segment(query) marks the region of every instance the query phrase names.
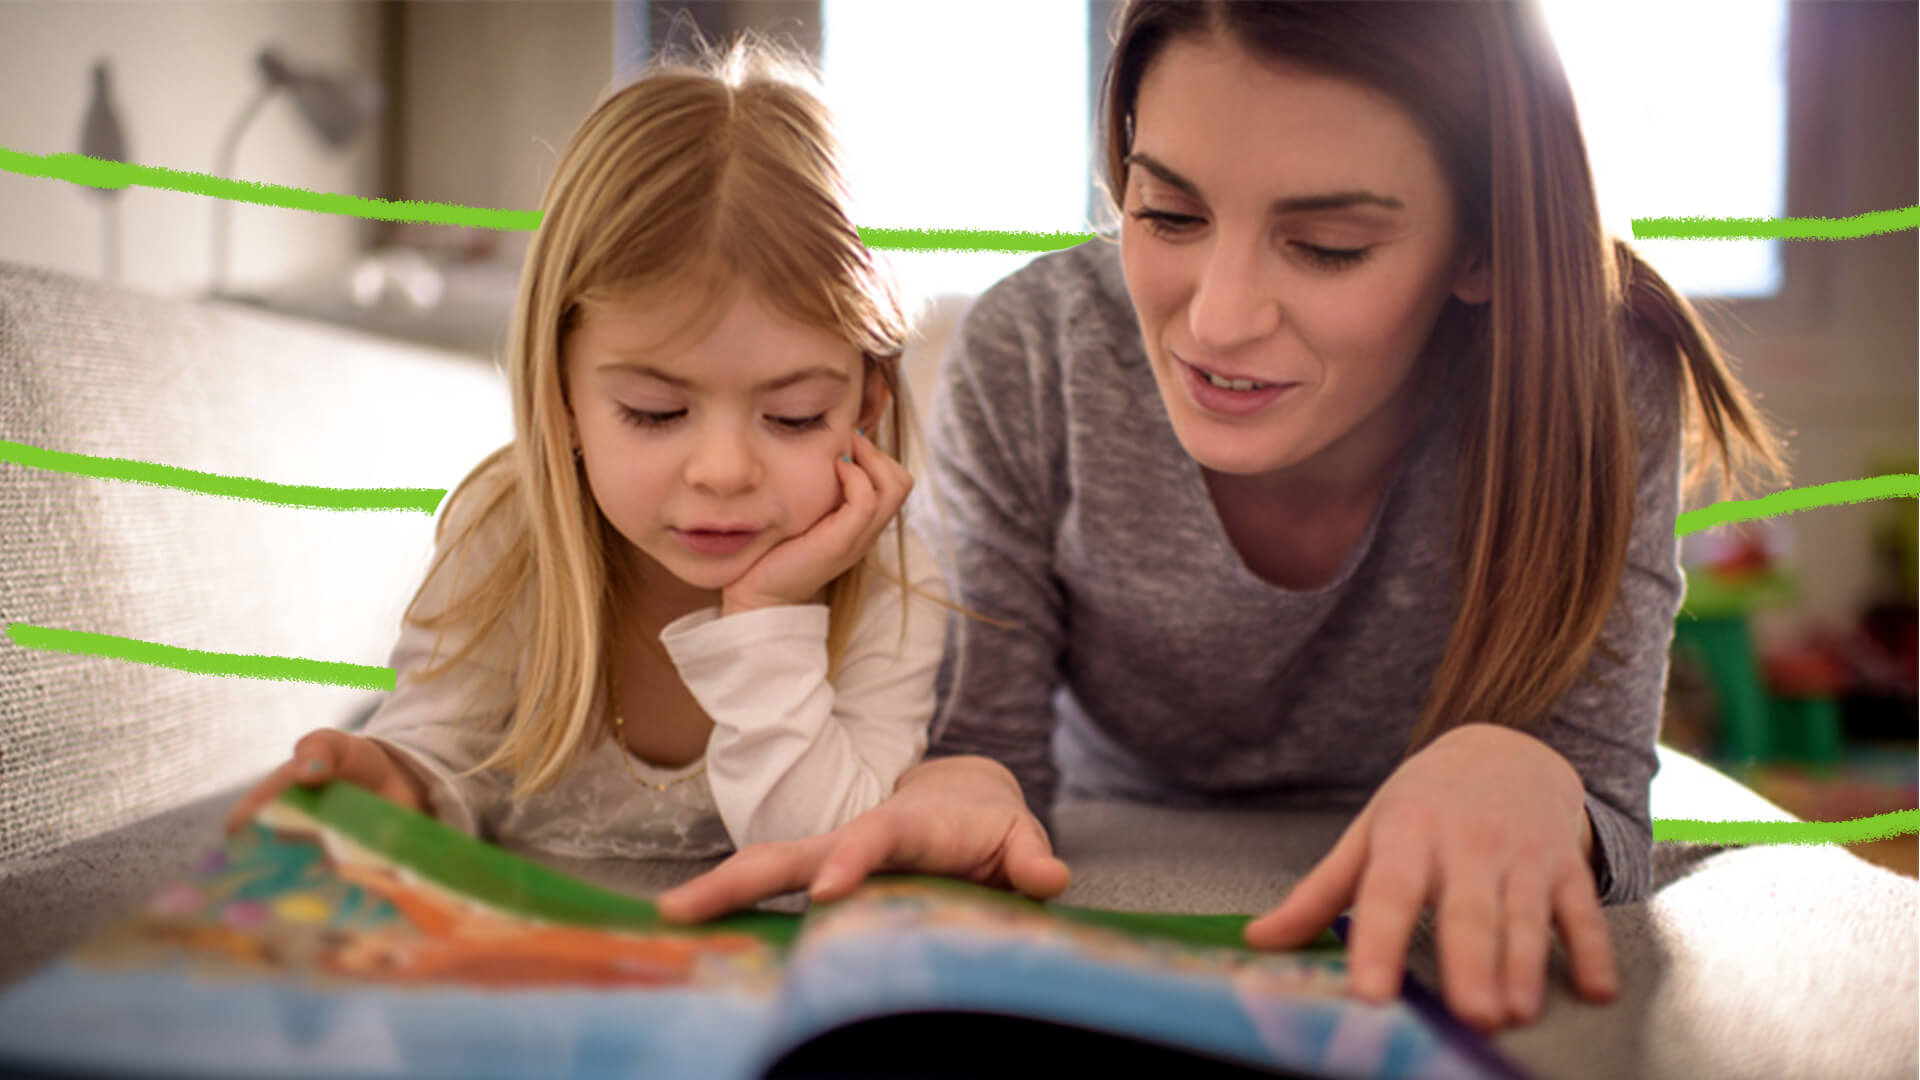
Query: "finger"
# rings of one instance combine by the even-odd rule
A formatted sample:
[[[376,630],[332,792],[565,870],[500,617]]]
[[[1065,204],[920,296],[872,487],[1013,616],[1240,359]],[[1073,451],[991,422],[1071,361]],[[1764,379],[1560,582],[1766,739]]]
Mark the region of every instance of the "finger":
[[[293,772],[298,762],[296,758],[282,764],[239,800],[229,812],[225,824],[225,830],[228,836],[238,831],[250,822],[259,809],[274,798],[293,781]]]
[[[858,511],[858,516],[863,524],[872,511],[878,497],[872,475],[858,463],[844,460],[836,463],[841,482],[844,502],[841,510],[852,508]]]
[[[1484,862],[1449,866],[1441,876],[1435,935],[1443,991],[1449,1007],[1466,1024],[1485,1033],[1499,1027],[1505,1018],[1506,1002],[1498,977],[1504,938],[1501,893],[1505,881],[1494,867]]]
[[[292,778],[295,782],[311,786],[336,778],[353,779],[342,775],[340,768],[345,752],[345,745],[353,738],[339,730],[323,729],[309,733],[296,743],[292,763]]]
[[[341,779],[371,791],[390,801],[415,809],[420,809],[411,786],[402,772],[403,767],[390,753],[372,740],[343,733],[330,733],[338,736],[332,743],[335,764],[334,773]]]
[[[1568,952],[1573,986],[1582,997],[1592,1001],[1610,1001],[1618,991],[1618,978],[1610,942],[1610,934],[1590,875],[1576,870],[1563,875],[1554,891],[1553,902],[1555,917]]]
[[[1346,830],[1329,853],[1292,889],[1278,906],[1248,924],[1245,933],[1246,941],[1255,948],[1292,948],[1302,945],[1327,928],[1352,900],[1365,862],[1368,848],[1366,829],[1370,827],[1371,815],[1364,811]]]
[[[1030,818],[1015,825],[1006,842],[1003,865],[1008,884],[1015,890],[1031,899],[1048,900],[1065,891],[1071,880],[1071,873],[1066,864],[1053,853],[1049,839],[1038,822]]]
[[[1508,1017],[1517,1022],[1528,1023],[1539,1017],[1544,1007],[1544,988],[1551,930],[1551,909],[1544,875],[1534,868],[1518,865],[1508,875],[1504,892],[1505,946],[1504,959],[1504,983]]]
[[[805,534],[809,541],[827,546],[852,548],[871,518],[875,495],[871,480],[858,466],[843,460],[836,460],[834,465],[841,488],[842,502],[812,525]]]
[[[1361,874],[1353,906],[1348,954],[1351,989],[1358,998],[1383,1004],[1397,997],[1402,982],[1405,957],[1413,930],[1432,888],[1432,866],[1430,848],[1420,834],[1399,830],[1384,836],[1375,834],[1371,856]]]
[[[869,439],[856,434],[852,455],[854,464],[858,465],[872,481],[879,498],[879,507],[887,518],[903,502],[913,486],[912,474],[897,460],[881,451]]]
[[[826,852],[808,887],[811,901],[829,902],[840,898],[853,891],[866,877],[885,866],[896,854],[897,836],[886,813],[870,813],[857,818],[830,835],[835,841]]]
[[[703,922],[769,897],[803,889],[812,878],[824,852],[829,834],[800,841],[754,845],[738,852],[713,869],[656,897],[656,907],[662,918],[683,923]]]

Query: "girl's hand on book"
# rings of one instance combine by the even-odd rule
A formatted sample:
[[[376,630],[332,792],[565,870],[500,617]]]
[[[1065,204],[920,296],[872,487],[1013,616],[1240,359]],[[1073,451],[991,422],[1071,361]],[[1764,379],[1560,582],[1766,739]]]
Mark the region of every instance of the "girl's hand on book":
[[[835,461],[843,502],[804,532],[781,541],[761,556],[745,574],[722,591],[722,616],[774,606],[815,602],[825,586],[865,558],[905,501],[913,483],[910,473],[897,461],[881,452],[862,434],[854,434],[850,458]]]
[[[1618,989],[1613,957],[1590,866],[1592,837],[1581,780],[1568,762],[1543,742],[1510,728],[1475,723],[1452,730],[1400,765],[1330,851],[1278,906],[1247,926],[1246,938],[1255,947],[1296,947],[1311,939],[1352,903],[1348,954],[1351,990],[1361,999],[1384,1003],[1398,996],[1409,939],[1422,908],[1431,901],[1437,914],[1435,934],[1444,997],[1454,1014],[1483,1032],[1536,1019],[1542,1011],[1550,935],[1556,923],[1569,953],[1573,986],[1587,1000],[1609,1001]]]
[[[257,811],[291,784],[314,786],[336,779],[361,787],[410,810],[421,811],[426,804],[424,788],[411,770],[370,739],[334,729],[322,729],[309,733],[297,743],[292,757],[240,800],[227,817],[226,830],[230,835],[245,826]]]
[[[1047,833],[1028,809],[1016,779],[1001,764],[982,757],[952,757],[924,762],[903,776],[890,799],[833,831],[798,841],[754,845],[735,854],[718,867],[658,897],[660,915],[675,922],[700,922],[784,893],[807,889],[813,900],[827,902],[851,893],[868,875],[879,872],[919,873],[957,877],[998,888],[1011,888],[1033,899],[1049,899],[1065,889],[1070,879],[1066,865],[1053,855]]]

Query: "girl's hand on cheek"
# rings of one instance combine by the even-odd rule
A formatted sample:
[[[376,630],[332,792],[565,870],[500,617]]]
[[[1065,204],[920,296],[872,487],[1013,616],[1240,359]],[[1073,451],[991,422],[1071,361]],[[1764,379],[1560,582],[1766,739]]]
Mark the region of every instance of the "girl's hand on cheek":
[[[851,460],[839,459],[834,464],[841,485],[842,503],[801,534],[787,538],[768,550],[742,577],[723,589],[722,616],[773,606],[814,602],[825,586],[865,557],[903,504],[912,486],[912,476],[895,460],[881,453],[863,434],[854,435]]]
[[[1348,963],[1353,994],[1373,1002],[1390,1001],[1399,991],[1408,944],[1420,912],[1430,902],[1436,910],[1435,936],[1444,998],[1456,1016],[1484,1032],[1535,1019],[1542,1011],[1550,935],[1556,924],[1568,950],[1574,987],[1587,1000],[1610,1001],[1618,985],[1610,945],[1589,862],[1592,840],[1580,778],[1565,760],[1539,740],[1511,729],[1476,723],[1452,730],[1406,761],[1392,774],[1333,848],[1281,904],[1247,926],[1247,941],[1256,947],[1297,947],[1321,931],[1351,902]]]

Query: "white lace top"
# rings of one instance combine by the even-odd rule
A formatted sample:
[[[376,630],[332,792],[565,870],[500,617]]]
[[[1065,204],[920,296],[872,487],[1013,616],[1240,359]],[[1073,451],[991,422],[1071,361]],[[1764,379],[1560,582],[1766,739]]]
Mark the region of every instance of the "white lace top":
[[[369,721],[364,734],[408,759],[429,782],[430,807],[439,819],[470,834],[574,857],[710,857],[747,844],[803,837],[829,830],[877,804],[924,751],[934,703],[933,682],[944,644],[947,610],[926,595],[909,594],[903,635],[902,592],[888,575],[873,575],[835,679],[829,680],[825,647],[829,613],[823,604],[769,608],[722,618],[716,608],[690,614],[667,626],[660,637],[687,687],[715,725],[704,758],[680,768],[658,768],[632,755],[610,735],[593,741],[561,781],[538,795],[510,801],[511,778],[499,772],[460,776],[497,746],[513,707],[518,641],[493,639],[439,679],[419,680],[416,673],[430,661],[443,662],[459,645],[449,636],[435,657],[435,633],[407,622],[392,655],[398,687]],[[504,526],[483,530],[463,567],[449,559],[422,590],[421,610],[438,611],[451,595],[454,580],[475,581],[504,548]],[[908,529],[906,578],[919,593],[945,596],[932,556]],[[898,562],[891,530],[878,545],[881,562],[890,573]],[[604,709],[596,709],[595,730],[606,730]],[[526,626],[525,605],[508,629]],[[447,523],[442,536],[457,536],[458,521]]]

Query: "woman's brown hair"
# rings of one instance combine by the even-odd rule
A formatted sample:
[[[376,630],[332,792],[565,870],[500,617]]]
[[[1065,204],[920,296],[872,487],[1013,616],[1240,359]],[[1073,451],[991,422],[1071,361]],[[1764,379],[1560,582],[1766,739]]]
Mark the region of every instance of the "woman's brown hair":
[[[1781,469],[1777,443],[1689,303],[1623,242],[1608,238],[1601,224],[1586,151],[1568,83],[1533,3],[1444,0],[1298,3],[1142,0],[1120,12],[1104,89],[1104,177],[1113,198],[1123,199],[1136,98],[1147,68],[1170,40],[1195,36],[1230,41],[1260,59],[1363,84],[1390,96],[1423,131],[1452,190],[1464,253],[1489,267],[1492,296],[1484,306],[1450,300],[1434,331],[1459,344],[1453,391],[1464,433],[1456,523],[1457,615],[1408,752],[1461,722],[1486,721],[1530,730],[1585,670],[1620,586],[1635,516],[1640,437],[1629,408],[1627,342],[1640,340],[1685,370],[1693,484],[1705,476],[1710,449],[1730,490],[1747,474]]]

